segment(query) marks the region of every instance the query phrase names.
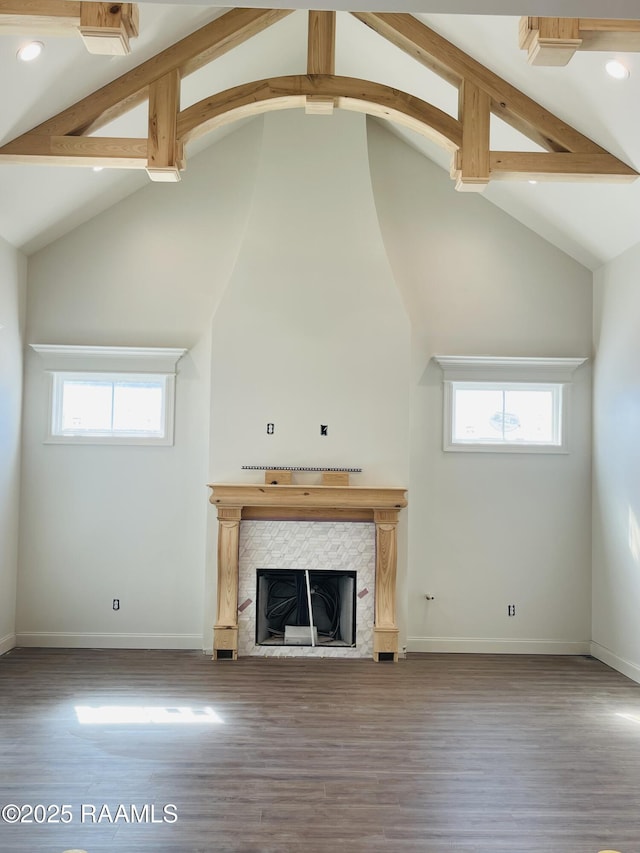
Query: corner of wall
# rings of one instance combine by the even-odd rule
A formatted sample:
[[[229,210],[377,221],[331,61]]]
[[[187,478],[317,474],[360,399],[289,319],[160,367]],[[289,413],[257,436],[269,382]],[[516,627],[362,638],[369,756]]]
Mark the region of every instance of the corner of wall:
[[[27,258],[4,240],[0,241],[0,367],[0,408],[2,412],[2,422],[0,426],[0,654],[4,654],[15,646],[16,597],[18,566],[18,542],[20,486],[23,370],[22,352],[25,322]]]

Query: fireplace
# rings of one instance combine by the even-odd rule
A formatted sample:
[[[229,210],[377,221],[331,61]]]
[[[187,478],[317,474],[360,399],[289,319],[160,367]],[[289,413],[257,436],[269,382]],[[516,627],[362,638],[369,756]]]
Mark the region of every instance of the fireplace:
[[[257,569],[256,623],[255,640],[257,645],[272,646],[289,646],[356,647],[356,572],[348,571],[293,569]]]
[[[327,482],[323,476],[323,485],[298,485],[278,481],[279,471],[267,471],[265,484],[212,484],[210,502],[218,507],[217,615],[214,628],[213,659],[236,659],[239,654],[302,654],[306,655],[359,657],[365,654],[377,661],[398,659],[398,627],[396,621],[397,531],[399,511],[407,504],[405,489],[397,487],[358,487]],[[328,565],[323,561],[301,565],[297,559],[284,565],[279,560],[279,547],[269,546],[270,563],[261,558],[254,561],[249,572],[245,571],[248,551],[241,542],[248,534],[252,522],[258,524],[275,522],[286,527],[297,527],[299,522],[318,530],[326,523],[350,530],[345,534],[351,539],[359,528],[365,530],[370,543],[370,561],[357,569],[354,582],[356,621],[356,645],[330,646],[273,646],[256,643],[257,568],[302,568],[314,571],[323,563],[328,569],[353,570],[351,565]],[[323,554],[334,553],[332,544]],[[286,536],[283,530],[279,535],[284,540]]]
[[[375,525],[370,523],[293,520],[247,520],[240,522],[238,550],[237,656],[371,658],[373,653],[375,570]],[[309,631],[302,626],[309,624],[304,602],[307,597],[306,571],[310,578],[310,593],[314,599],[313,585],[323,578],[326,594],[332,595],[331,584],[340,583],[341,608],[350,607],[354,616],[341,612],[342,637],[332,643],[323,635],[311,646]],[[265,635],[268,629],[264,622],[266,603],[264,596],[268,594],[267,581],[275,577],[282,583],[295,578],[289,589],[274,589],[274,595],[287,599],[294,596],[301,602],[295,618],[291,619],[288,641],[282,636],[285,625],[271,625],[279,632],[265,643]],[[326,627],[324,614],[318,613],[319,619],[315,620],[316,629],[322,635]],[[351,638],[349,620],[355,628],[355,636]]]

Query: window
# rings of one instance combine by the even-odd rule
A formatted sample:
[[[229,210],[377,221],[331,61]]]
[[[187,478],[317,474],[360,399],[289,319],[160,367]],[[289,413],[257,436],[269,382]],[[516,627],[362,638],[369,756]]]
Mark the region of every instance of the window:
[[[444,449],[450,451],[487,451],[567,453],[567,430],[569,381],[573,372],[586,359],[550,359],[467,357],[435,356],[444,371]]]
[[[34,349],[43,356],[51,377],[51,388],[46,443],[121,444],[173,445],[175,365],[185,350],[114,348],[59,347],[34,345]],[[69,369],[82,366],[95,368],[90,370]]]
[[[452,396],[452,443],[456,444],[517,445],[545,445],[560,446],[562,433],[561,403],[562,399],[562,385],[511,384],[489,383],[464,383],[452,382],[450,392]]]
[[[171,442],[171,436],[168,432],[166,398],[171,389],[173,377],[158,375],[98,374],[83,373],[75,374],[53,373],[53,388],[51,437],[138,439]]]

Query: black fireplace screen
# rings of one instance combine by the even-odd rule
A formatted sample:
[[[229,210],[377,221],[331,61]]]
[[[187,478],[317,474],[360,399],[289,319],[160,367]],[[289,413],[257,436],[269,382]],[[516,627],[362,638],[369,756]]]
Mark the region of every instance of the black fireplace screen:
[[[310,626],[306,574],[304,570],[285,570],[259,569],[257,573],[258,601],[256,627],[256,643],[261,644],[273,644],[284,643],[286,626]],[[317,631],[318,644],[355,645],[355,572],[321,570],[309,572],[309,583],[313,624]]]

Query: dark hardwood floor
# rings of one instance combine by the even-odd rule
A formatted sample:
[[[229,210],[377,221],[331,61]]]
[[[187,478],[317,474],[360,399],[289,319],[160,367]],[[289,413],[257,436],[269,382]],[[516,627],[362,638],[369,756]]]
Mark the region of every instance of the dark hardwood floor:
[[[71,823],[36,823],[56,813],[35,810],[30,823],[0,823],[1,853],[57,853],[77,849],[93,853],[444,853],[597,853],[602,850],[640,853],[640,686],[587,657],[424,655],[389,665],[363,661],[247,659],[217,663],[196,652],[16,649],[0,659],[0,805],[70,805]],[[214,709],[221,723],[79,723],[74,709],[77,705]],[[131,822],[131,805],[147,823]]]

